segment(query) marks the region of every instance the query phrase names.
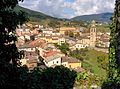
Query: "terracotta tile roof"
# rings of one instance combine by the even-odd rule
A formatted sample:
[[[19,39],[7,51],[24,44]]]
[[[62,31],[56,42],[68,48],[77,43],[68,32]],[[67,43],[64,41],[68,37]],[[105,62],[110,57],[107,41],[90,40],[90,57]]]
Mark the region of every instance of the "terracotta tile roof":
[[[80,67],[78,67],[74,69],[76,72],[82,72],[86,70]]]
[[[52,36],[44,36],[47,38],[52,38]]]
[[[65,56],[61,58],[62,60],[62,62],[74,63],[78,63],[81,62],[77,59],[70,57]]]
[[[62,58],[60,57],[62,56],[58,54],[54,54],[54,55],[49,56],[45,58],[45,61],[48,62],[52,61],[58,58]],[[60,60],[61,60],[62,59],[60,59]]]
[[[74,30],[78,30],[76,28],[72,27],[62,27],[61,26],[60,31],[72,30],[73,31]]]
[[[100,38],[100,41],[107,42],[109,42],[109,38],[102,38],[104,37]]]
[[[31,64],[32,63],[37,63],[37,59],[34,59],[34,56],[33,59],[27,60],[27,63]]]
[[[52,38],[52,40],[58,40],[58,38]]]
[[[47,57],[48,57],[56,54],[60,52],[54,51],[47,51],[49,52],[44,52],[46,53],[42,56]]]
[[[42,39],[38,38],[40,39],[37,39],[31,42],[30,45],[34,45],[40,43],[45,43],[46,41]]]
[[[50,66],[50,67],[54,68],[58,65],[54,64]]]
[[[46,43],[46,41],[42,39],[37,39],[28,44],[34,47],[38,47]]]
[[[64,36],[60,36],[59,38],[66,38]]]
[[[23,54],[25,55],[24,58],[25,60],[26,58],[28,63],[33,63],[37,62],[38,56],[39,55],[34,52],[26,52]]]
[[[44,43],[39,46],[40,48],[44,48],[48,43]]]
[[[23,45],[19,46],[19,49],[26,48],[34,48],[34,46],[29,44],[31,43],[30,42],[32,41],[28,42]]]

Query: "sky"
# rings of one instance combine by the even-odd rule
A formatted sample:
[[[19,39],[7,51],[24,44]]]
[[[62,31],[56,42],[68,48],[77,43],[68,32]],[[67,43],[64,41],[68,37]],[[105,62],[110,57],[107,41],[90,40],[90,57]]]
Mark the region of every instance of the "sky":
[[[91,14],[95,14],[107,12],[113,12],[114,6],[114,4],[115,0],[24,0],[24,2],[20,2],[19,4],[21,4],[19,5],[29,9],[41,12],[54,17],[61,18],[72,18],[76,16],[87,15]]]

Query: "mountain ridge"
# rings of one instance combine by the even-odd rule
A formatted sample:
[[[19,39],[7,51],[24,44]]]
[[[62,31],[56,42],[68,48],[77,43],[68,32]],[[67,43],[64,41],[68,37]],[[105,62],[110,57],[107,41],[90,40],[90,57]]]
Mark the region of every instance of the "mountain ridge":
[[[31,10],[18,5],[15,7],[15,9],[16,11],[21,10],[27,13],[31,20],[34,21],[47,20],[47,19],[56,20],[61,20],[59,18],[53,17],[45,14],[41,12]]]
[[[110,18],[112,17],[113,13],[107,12],[106,13],[94,14],[87,15],[77,16],[70,19],[65,18],[61,18],[53,17],[49,15],[45,14],[41,12],[35,11],[25,8],[21,6],[18,6],[18,4],[15,8],[15,10],[22,10],[27,13],[29,14],[27,15],[31,18],[29,19],[33,21],[38,21],[38,22],[42,20],[49,20],[47,19],[52,20],[61,20],[65,21],[63,20],[68,21],[66,20],[71,21],[90,21],[94,20],[98,22],[111,22]]]
[[[94,14],[87,15],[77,16],[70,19],[70,20],[74,20],[79,21],[79,20],[84,21],[90,21],[94,20],[98,22],[110,22],[111,21],[110,18],[112,17],[113,13],[107,12],[106,13]]]

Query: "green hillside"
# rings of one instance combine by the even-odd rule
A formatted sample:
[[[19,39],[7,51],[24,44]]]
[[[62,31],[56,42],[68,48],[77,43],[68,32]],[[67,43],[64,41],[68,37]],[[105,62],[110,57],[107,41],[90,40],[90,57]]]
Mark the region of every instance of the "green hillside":
[[[29,14],[27,15],[29,16],[31,21],[36,22],[38,22],[42,20],[49,20],[47,19],[52,20],[60,20],[56,18],[42,13],[40,12],[35,11],[21,7],[22,6],[16,6],[15,10],[17,10],[15,11],[21,10]]]
[[[113,13],[100,13],[102,14],[98,14],[84,15],[75,17],[70,20],[74,20],[81,21],[79,20],[84,21],[90,21],[94,20],[98,22],[110,22],[110,18],[112,17]]]

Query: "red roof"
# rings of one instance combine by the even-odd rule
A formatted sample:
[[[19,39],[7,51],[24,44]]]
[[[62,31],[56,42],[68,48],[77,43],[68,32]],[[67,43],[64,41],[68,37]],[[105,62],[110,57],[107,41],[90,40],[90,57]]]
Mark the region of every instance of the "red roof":
[[[46,53],[42,56],[46,57],[51,56],[60,52],[55,51],[47,51],[49,52],[44,52]]]
[[[62,36],[58,37],[61,38],[65,38]]]
[[[52,40],[58,40],[58,38],[52,38]]]
[[[39,46],[40,48],[44,48],[48,43],[44,43]]]
[[[60,58],[62,59],[62,62],[75,63],[79,63],[81,61],[77,59],[76,58],[64,56],[65,57]]]
[[[46,41],[42,39],[37,39],[33,41],[30,43],[30,45],[35,46],[39,46],[46,43]]]
[[[47,38],[52,38],[52,36],[44,36]]]
[[[80,68],[82,67],[78,67],[74,69],[76,72],[82,72],[86,69]]]

